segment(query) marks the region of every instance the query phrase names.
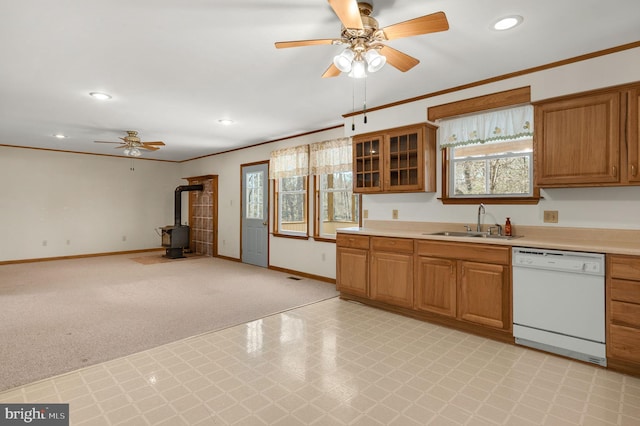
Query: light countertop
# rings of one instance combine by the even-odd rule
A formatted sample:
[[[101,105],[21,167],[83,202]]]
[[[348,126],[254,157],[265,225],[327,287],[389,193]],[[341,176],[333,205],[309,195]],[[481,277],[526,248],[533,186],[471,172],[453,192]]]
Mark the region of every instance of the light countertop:
[[[614,229],[573,228],[552,226],[513,226],[513,234],[522,237],[509,239],[457,236],[431,235],[435,232],[448,231],[465,232],[464,224],[454,223],[382,221],[366,221],[364,227],[341,228],[336,231],[342,234],[356,234],[360,235],[462,242],[551,249],[630,255],[640,255],[640,230]]]

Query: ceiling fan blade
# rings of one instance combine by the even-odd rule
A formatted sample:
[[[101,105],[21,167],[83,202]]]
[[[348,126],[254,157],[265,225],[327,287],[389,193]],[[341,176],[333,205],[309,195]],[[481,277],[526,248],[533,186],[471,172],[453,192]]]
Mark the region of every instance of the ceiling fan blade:
[[[275,47],[279,49],[284,48],[298,47],[316,45],[339,44],[342,42],[340,40],[330,39],[316,39],[312,40],[304,40],[294,41],[276,42]]]
[[[120,144],[123,142],[119,142],[103,141],[94,141],[94,143],[99,143],[116,144]]]
[[[405,72],[417,65],[420,61],[415,58],[388,46],[383,46],[380,50],[380,54],[386,57],[387,62],[399,70]]]
[[[356,29],[364,29],[357,1],[355,0],[328,0],[330,5],[342,23],[345,28]]]
[[[387,40],[392,40],[400,38],[413,36],[436,32],[445,31],[449,29],[449,25],[446,16],[444,12],[437,12],[432,14],[399,23],[383,28],[383,30]]]
[[[137,147],[137,148],[142,149],[153,151],[161,149],[160,148],[155,146],[143,144],[143,145]]]
[[[336,76],[340,75],[341,71],[332,63],[322,76],[322,78],[336,77]]]
[[[115,149],[120,149],[128,147],[128,145],[126,144],[122,144],[116,147],[113,148]]]
[[[150,145],[165,146],[165,143],[161,141],[154,141],[152,142],[142,142],[143,145]]]

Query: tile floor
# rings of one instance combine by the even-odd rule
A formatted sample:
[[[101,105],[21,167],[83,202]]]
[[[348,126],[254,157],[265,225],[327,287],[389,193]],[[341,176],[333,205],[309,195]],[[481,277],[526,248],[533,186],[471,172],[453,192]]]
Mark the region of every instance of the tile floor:
[[[640,425],[640,379],[520,347],[504,344],[335,298],[217,332],[201,335],[1,393],[0,402],[69,403],[71,424],[76,425],[376,425]]]

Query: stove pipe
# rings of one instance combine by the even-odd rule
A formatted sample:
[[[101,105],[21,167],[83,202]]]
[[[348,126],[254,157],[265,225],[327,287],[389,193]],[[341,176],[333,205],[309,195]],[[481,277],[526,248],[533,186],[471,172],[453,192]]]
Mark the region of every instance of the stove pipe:
[[[181,225],[181,195],[183,191],[192,191],[203,190],[203,184],[198,184],[196,185],[186,185],[178,186],[175,190],[175,197],[174,224],[176,227]]]

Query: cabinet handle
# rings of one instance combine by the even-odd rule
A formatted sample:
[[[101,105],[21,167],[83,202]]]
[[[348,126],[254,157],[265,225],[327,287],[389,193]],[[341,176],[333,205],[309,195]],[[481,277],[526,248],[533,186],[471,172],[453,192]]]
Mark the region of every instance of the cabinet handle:
[[[631,174],[634,178],[637,174],[637,169],[634,163],[633,165],[632,163],[631,168]]]
[[[617,168],[616,166],[612,166],[612,173],[614,177],[617,177]]]

